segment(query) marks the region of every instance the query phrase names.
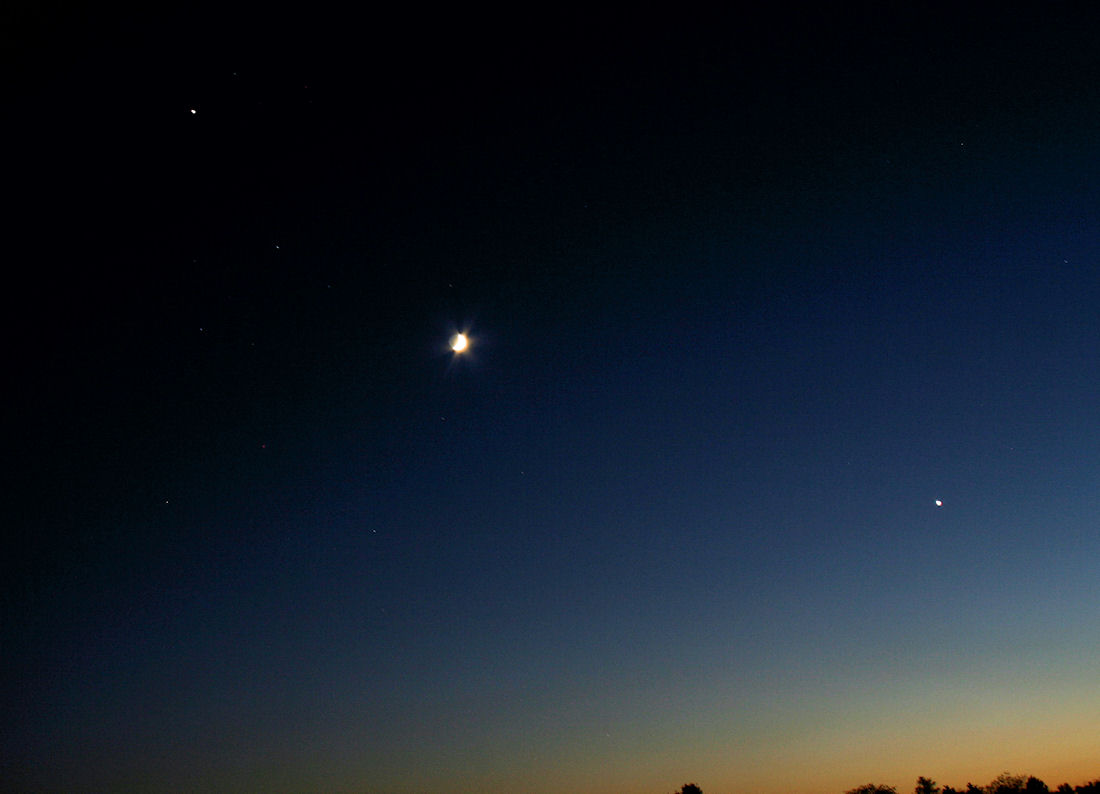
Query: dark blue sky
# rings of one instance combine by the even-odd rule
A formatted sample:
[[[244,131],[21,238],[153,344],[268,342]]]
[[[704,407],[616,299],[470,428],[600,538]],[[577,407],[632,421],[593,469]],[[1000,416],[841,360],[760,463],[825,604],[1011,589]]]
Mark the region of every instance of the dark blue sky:
[[[359,28],[337,19],[224,21],[176,16],[24,15],[9,58],[13,259],[10,516],[3,605],[3,775],[11,791],[666,791],[694,778],[708,792],[844,791],[871,778],[906,788],[919,773],[959,787],[1013,768],[1058,783],[1096,776],[1100,615],[1097,611],[1100,285],[1097,63],[1092,20],[1058,4],[1033,18],[975,19],[871,10],[685,23],[503,20],[407,20]],[[459,329],[473,344],[458,358],[446,346]]]

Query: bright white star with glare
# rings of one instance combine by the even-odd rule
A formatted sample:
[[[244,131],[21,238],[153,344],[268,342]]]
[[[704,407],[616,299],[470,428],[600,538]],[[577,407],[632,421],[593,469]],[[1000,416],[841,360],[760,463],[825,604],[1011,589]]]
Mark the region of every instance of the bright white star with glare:
[[[458,333],[451,339],[451,349],[456,353],[461,353],[467,350],[469,346],[469,341],[466,335],[462,333]]]
[[[934,502],[937,507],[942,507],[943,503],[941,500],[938,499],[934,501]]]

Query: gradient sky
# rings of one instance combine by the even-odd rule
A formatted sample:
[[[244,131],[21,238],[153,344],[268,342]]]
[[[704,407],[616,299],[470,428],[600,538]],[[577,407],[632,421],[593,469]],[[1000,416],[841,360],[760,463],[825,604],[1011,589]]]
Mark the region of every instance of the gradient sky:
[[[1075,784],[1100,776],[1100,184],[1097,25],[1056,3],[1012,20],[862,11],[697,21],[492,18],[216,20],[157,12],[138,18],[24,11],[5,58],[14,281],[8,283],[10,528],[3,560],[3,791],[568,792],[666,793],[694,780],[709,794],[835,794],[871,780],[910,790],[918,774],[959,788],[1007,770]],[[456,330],[473,342],[461,358],[446,348]]]

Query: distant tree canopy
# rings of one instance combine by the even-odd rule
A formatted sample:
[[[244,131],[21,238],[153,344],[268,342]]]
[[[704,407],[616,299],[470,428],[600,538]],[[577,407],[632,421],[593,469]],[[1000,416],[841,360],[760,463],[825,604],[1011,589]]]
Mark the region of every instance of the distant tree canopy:
[[[1051,790],[1045,782],[1034,776],[1015,775],[1006,772],[999,775],[988,784],[982,787],[968,782],[965,791],[948,786],[937,787],[934,781],[922,776],[918,778],[913,794],[1051,794]],[[1056,790],[1056,794],[1100,794],[1100,779],[1076,786],[1067,783],[1061,783]],[[845,794],[876,794],[876,787],[869,785],[853,789]]]
[[[1052,794],[1046,783],[1033,776],[1014,775],[1006,772],[999,775],[986,786],[979,786],[969,782],[964,791],[948,786],[939,787],[933,779],[922,776],[917,778],[913,794]],[[1075,787],[1065,782],[1057,787],[1056,794],[1100,794],[1100,778]],[[848,790],[844,794],[898,794],[896,787],[882,784],[868,783]],[[701,788],[692,782],[682,786],[676,794],[703,794]]]
[[[1053,794],[1045,782],[1034,776],[1015,775],[1006,772],[999,775],[988,784],[982,787],[968,782],[965,790],[956,789],[950,786],[939,787],[934,780],[923,776],[917,778],[913,794]],[[1100,794],[1100,778],[1082,785],[1072,786],[1068,783],[1063,783],[1057,787],[1055,794]],[[879,784],[869,783],[846,791],[845,794],[897,794],[896,787]],[[686,786],[683,794],[695,794],[697,789],[688,790]]]
[[[1097,779],[1074,787],[1067,783],[1060,784],[1057,789],[1058,794],[1100,794],[1100,779]]]

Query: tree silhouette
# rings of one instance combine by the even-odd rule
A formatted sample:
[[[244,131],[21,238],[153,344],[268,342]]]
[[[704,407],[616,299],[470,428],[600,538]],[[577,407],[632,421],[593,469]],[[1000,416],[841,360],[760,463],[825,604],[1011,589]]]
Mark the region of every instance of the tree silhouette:
[[[918,777],[914,791],[914,794],[940,794],[940,789],[933,780],[922,776]]]
[[[1024,794],[1026,782],[1025,777],[1018,775],[1014,775],[1006,772],[999,775],[986,786],[986,794]]]
[[[1029,776],[1026,781],[1024,790],[1026,794],[1049,794],[1049,788],[1045,782],[1033,776]]]
[[[700,787],[693,783],[689,783],[684,785],[683,785],[678,794],[702,794],[702,791]]]

